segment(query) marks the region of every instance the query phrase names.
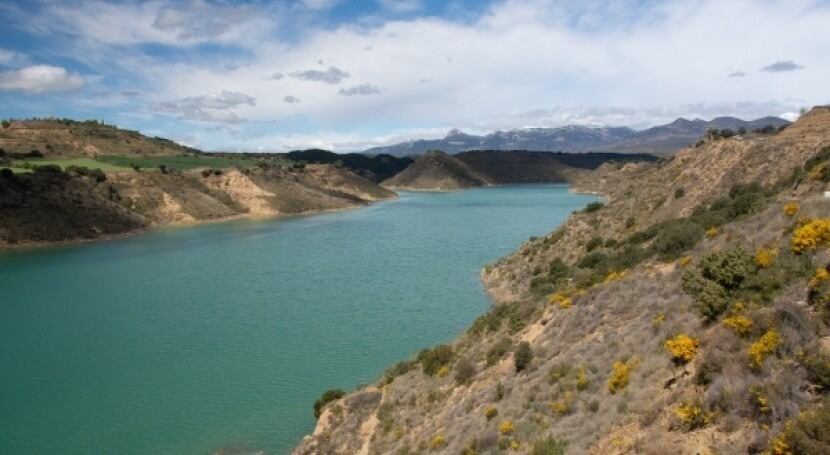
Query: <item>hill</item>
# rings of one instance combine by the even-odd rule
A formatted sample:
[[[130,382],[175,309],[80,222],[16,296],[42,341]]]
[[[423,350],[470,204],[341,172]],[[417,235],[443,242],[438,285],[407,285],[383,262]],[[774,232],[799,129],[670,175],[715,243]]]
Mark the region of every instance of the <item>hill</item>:
[[[608,164],[579,176],[582,189],[602,191],[608,200],[575,213],[556,231],[527,241],[517,252],[483,269],[482,279],[496,303],[453,342],[427,349],[393,366],[374,383],[339,398],[323,401],[316,430],[296,447],[294,454],[401,453],[495,454],[509,452],[540,454],[698,454],[731,453],[817,454],[830,452],[830,268],[830,205],[823,193],[830,183],[830,107],[818,107],[778,134],[708,139],[665,160],[649,163]]]
[[[34,152],[38,155],[49,157],[94,157],[104,155],[119,155],[139,157],[154,157],[198,153],[198,150],[183,146],[167,139],[156,137],[147,137],[136,131],[126,130],[96,121],[78,121],[66,119],[5,120],[0,128],[0,147],[6,154],[23,156]]]
[[[190,223],[239,217],[267,217],[318,212],[362,206],[376,200],[394,197],[394,193],[348,171],[331,165],[283,166],[262,163],[254,168],[207,169],[180,171],[174,169],[107,173],[76,166],[65,171],[54,165],[42,166],[27,174],[15,174],[7,169],[0,170],[0,248],[32,244],[89,240],[134,232],[156,225]]]
[[[297,162],[315,164],[337,164],[373,182],[380,182],[389,178],[407,168],[414,160],[408,157],[395,157],[383,154],[372,156],[355,153],[339,154],[324,150],[316,149],[308,149],[310,150],[294,151],[284,154],[287,159]]]
[[[751,131],[769,126],[778,128],[789,124],[786,120],[775,117],[766,117],[751,121],[746,121],[732,117],[721,117],[708,121],[679,119],[669,124],[657,126],[640,131],[625,127],[599,127],[572,125],[555,128],[529,128],[495,132],[481,136],[467,134],[455,129],[450,131],[444,138],[432,140],[414,140],[392,145],[367,149],[364,154],[387,154],[395,156],[413,156],[432,150],[440,150],[451,154],[471,150],[522,150],[576,152],[603,151],[626,153],[639,153],[662,154],[673,152],[696,142],[710,129],[730,129],[737,132],[741,128]]]
[[[448,190],[501,184],[522,183],[562,183],[572,180],[573,176],[581,170],[593,169],[609,161],[654,161],[656,156],[641,154],[588,153],[572,154],[552,152],[504,151],[492,150],[488,151],[472,151],[451,155],[440,152],[430,152],[419,158],[405,170],[388,180],[384,181],[383,185],[392,188],[423,190]]]

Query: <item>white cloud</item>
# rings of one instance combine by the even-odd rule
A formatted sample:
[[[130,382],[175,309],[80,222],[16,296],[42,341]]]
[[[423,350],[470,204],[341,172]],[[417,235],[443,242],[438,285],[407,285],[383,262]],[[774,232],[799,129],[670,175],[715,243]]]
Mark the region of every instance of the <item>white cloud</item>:
[[[183,98],[177,101],[167,101],[156,104],[155,109],[161,112],[178,114],[182,119],[210,122],[237,123],[244,121],[233,109],[245,106],[255,106],[255,98],[239,92],[223,91],[218,94],[196,96]]]
[[[283,98],[283,102],[290,104],[300,103],[301,101],[300,99],[292,95],[288,95]]]
[[[46,65],[34,65],[15,70],[11,70],[0,72],[0,90],[19,91],[31,93],[39,93],[53,91],[61,91],[72,90],[80,88],[84,85],[84,80],[79,74],[70,72],[61,67]]]
[[[359,85],[350,87],[346,89],[341,89],[337,92],[341,95],[347,96],[364,95],[369,95],[382,93],[379,87],[366,83]]]
[[[731,73],[727,76],[730,78],[743,78],[747,76],[747,75],[745,72],[741,71],[736,71]]]
[[[306,70],[293,73],[292,76],[301,80],[308,81],[323,82],[329,84],[339,84],[344,79],[350,77],[350,73],[332,66],[323,71],[317,70]],[[321,60],[319,64],[323,64]]]

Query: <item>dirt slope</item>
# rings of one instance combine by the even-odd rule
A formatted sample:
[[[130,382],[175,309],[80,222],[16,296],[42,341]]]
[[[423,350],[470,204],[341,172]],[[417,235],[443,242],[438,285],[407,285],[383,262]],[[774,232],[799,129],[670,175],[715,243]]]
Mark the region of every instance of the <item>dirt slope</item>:
[[[470,167],[458,158],[437,151],[427,153],[401,172],[382,183],[385,187],[397,189],[424,190],[452,190],[490,185],[494,183],[488,178]]]

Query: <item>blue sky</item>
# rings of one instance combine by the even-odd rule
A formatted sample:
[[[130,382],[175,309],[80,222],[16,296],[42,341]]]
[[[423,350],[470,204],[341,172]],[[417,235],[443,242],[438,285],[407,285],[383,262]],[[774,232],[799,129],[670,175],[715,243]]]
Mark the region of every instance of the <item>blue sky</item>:
[[[249,150],[278,151],[315,146],[346,152],[417,137],[441,137],[452,127],[479,133],[500,129],[586,124],[645,127],[670,121],[679,116],[710,118],[724,114],[752,118],[768,115],[796,116],[800,108],[830,102],[830,61],[825,57],[830,36],[830,2],[815,0],[658,1],[654,0],[495,0],[491,1],[367,0],[220,1],[216,0],[125,2],[94,0],[0,2],[0,118],[55,117],[102,120],[209,150]]]

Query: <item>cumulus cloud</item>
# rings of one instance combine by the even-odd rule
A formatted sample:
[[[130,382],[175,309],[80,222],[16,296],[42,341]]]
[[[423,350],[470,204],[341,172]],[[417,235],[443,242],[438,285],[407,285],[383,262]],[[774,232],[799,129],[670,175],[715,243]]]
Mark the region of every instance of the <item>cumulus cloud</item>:
[[[741,71],[735,71],[737,72],[733,72],[728,75],[729,78],[743,78],[747,76],[747,75],[745,72]]]
[[[333,66],[330,66],[328,69],[323,71],[319,70],[309,70],[296,72],[291,75],[299,80],[321,82],[329,84],[338,84],[345,79],[350,77],[350,73]]]
[[[245,106],[255,106],[255,98],[240,92],[224,91],[218,94],[187,97],[183,98],[177,101],[170,101],[159,103],[154,107],[160,112],[173,113],[184,119],[210,122],[239,123],[245,121],[233,109]]]
[[[283,102],[290,104],[300,103],[301,101],[300,99],[292,95],[288,95],[283,98]]]
[[[72,90],[80,88],[84,85],[84,80],[79,74],[70,72],[61,67],[46,65],[34,65],[15,70],[11,70],[0,72],[0,90],[19,91],[30,93],[39,93],[53,91],[61,91]]]
[[[341,88],[338,93],[345,96],[366,95],[378,94],[381,93],[381,89],[379,87],[375,86],[374,86],[367,83],[355,86],[345,89]]]
[[[761,71],[774,73],[785,72],[789,72],[799,70],[805,68],[797,64],[791,60],[787,61],[778,61],[762,68],[761,67]]]

